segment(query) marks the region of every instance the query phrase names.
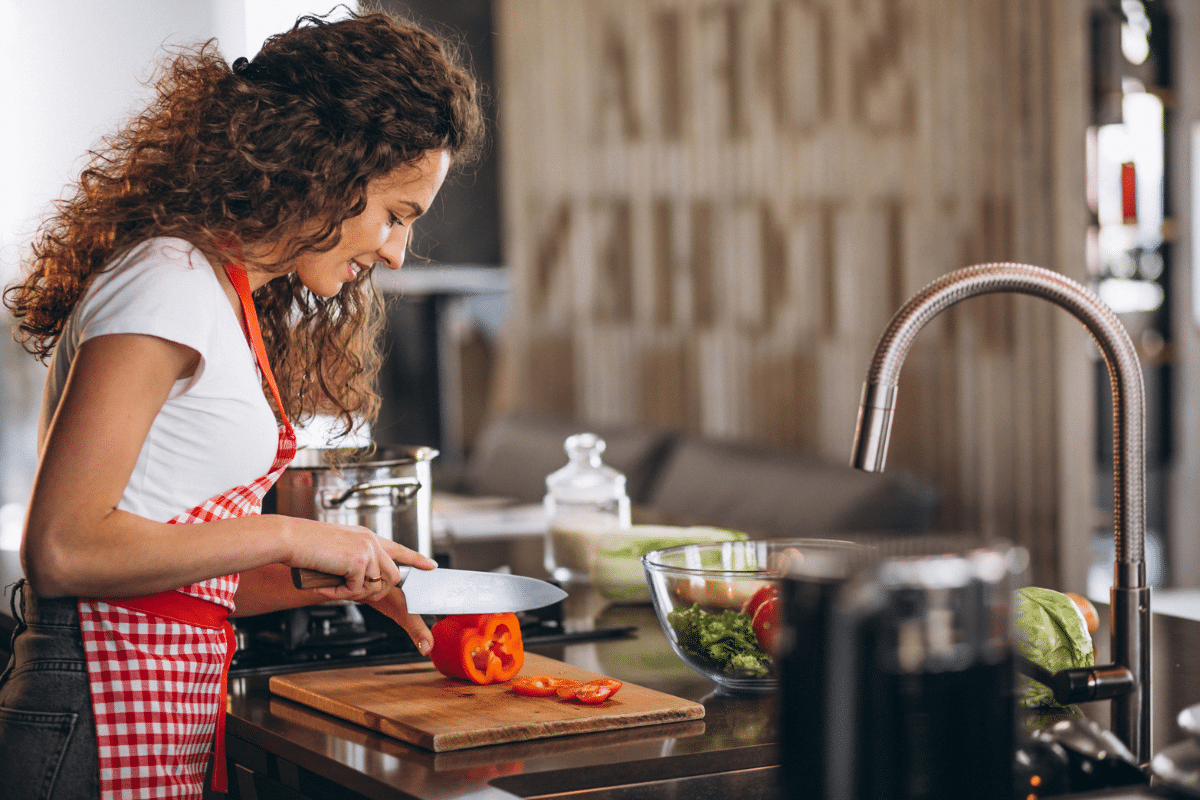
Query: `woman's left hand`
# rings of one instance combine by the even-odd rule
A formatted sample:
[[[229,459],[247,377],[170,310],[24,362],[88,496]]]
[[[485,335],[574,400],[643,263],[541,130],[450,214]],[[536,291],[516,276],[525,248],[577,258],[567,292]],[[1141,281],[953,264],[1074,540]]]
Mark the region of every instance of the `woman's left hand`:
[[[368,605],[392,619],[406,631],[422,655],[427,655],[433,647],[432,633],[421,616],[408,613],[406,598],[400,586],[395,588],[381,599],[366,602]]]

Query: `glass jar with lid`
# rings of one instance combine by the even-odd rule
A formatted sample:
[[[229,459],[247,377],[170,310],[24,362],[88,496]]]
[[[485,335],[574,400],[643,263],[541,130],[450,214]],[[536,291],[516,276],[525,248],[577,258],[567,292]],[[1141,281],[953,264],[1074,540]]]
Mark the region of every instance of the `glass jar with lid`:
[[[592,433],[580,433],[566,438],[564,445],[569,461],[565,466],[547,476],[544,505],[547,521],[547,536],[545,550],[545,568],[561,583],[589,583],[598,540],[607,532],[629,528],[631,523],[630,501],[626,491],[626,479],[623,474],[603,463],[601,458],[606,446],[603,439]]]

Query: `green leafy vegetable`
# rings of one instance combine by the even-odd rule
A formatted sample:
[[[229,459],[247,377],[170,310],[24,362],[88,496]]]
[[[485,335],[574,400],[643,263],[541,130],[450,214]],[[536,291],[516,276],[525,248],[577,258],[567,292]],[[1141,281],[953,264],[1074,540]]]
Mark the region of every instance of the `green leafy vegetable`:
[[[1016,626],[1019,645],[1024,656],[1052,673],[1071,668],[1089,667],[1094,665],[1094,648],[1082,611],[1064,594],[1053,590],[1037,587],[1026,587],[1017,592],[1015,598]],[[1023,703],[1029,707],[1047,706],[1058,707],[1050,689],[1026,676],[1020,675]]]
[[[687,609],[677,609],[668,613],[668,620],[675,631],[679,646],[703,665],[733,677],[764,677],[772,668],[772,659],[760,648],[752,627],[752,619],[749,614],[727,609],[718,614],[706,613],[698,603]]]
[[[599,542],[592,575],[594,583],[604,597],[619,602],[650,602],[650,595],[641,559],[650,552],[682,545],[726,541],[745,541],[749,535],[739,531],[703,526],[684,527],[659,525],[636,525],[629,529],[607,534]],[[720,553],[713,554],[719,566]]]

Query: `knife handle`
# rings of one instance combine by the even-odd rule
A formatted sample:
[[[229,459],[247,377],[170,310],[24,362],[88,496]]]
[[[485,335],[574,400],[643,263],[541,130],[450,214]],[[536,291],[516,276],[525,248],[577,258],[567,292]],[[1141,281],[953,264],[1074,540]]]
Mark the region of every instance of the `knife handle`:
[[[336,575],[306,568],[291,568],[293,585],[298,589],[304,590],[339,586],[345,583],[343,576]],[[401,575],[401,584],[407,576],[410,566],[398,564]]]
[[[297,589],[304,590],[338,586],[343,584],[344,580],[342,576],[335,575],[305,568],[291,568],[292,582]]]

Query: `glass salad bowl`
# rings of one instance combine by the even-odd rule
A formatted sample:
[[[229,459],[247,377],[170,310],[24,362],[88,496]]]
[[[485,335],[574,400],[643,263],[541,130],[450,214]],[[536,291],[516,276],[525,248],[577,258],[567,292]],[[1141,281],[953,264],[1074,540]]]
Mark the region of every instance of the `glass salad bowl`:
[[[857,545],[844,541],[820,539],[789,539],[715,542],[672,547],[650,552],[641,559],[657,618],[675,653],[692,669],[729,690],[751,692],[773,690],[778,684],[776,660],[779,656],[783,640],[781,601],[779,597],[781,578],[793,563],[824,556],[833,556]]]

